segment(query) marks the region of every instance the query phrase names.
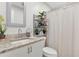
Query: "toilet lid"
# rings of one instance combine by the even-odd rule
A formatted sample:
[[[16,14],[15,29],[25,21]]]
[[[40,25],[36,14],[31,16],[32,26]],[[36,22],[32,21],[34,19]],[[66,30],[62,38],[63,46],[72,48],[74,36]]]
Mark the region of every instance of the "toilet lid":
[[[43,48],[43,52],[47,53],[48,54],[57,54],[56,50],[53,49],[48,47],[44,47],[46,48]]]

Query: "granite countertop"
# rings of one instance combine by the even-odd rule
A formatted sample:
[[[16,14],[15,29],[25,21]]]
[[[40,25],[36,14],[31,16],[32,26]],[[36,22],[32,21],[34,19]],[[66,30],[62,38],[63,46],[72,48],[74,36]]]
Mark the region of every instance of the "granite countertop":
[[[11,50],[12,50],[25,46],[32,44],[36,42],[38,42],[46,39],[46,37],[33,37],[31,38],[19,38],[18,40],[14,41],[6,41],[2,43],[1,41],[0,44],[0,54],[3,53],[7,52]]]

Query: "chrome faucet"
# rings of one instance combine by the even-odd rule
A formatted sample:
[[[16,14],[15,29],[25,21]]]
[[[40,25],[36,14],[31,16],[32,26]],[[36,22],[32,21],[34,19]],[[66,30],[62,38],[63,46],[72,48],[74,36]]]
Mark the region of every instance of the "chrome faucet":
[[[21,33],[22,35],[22,29],[20,27],[18,30],[18,38],[21,38],[22,37]]]

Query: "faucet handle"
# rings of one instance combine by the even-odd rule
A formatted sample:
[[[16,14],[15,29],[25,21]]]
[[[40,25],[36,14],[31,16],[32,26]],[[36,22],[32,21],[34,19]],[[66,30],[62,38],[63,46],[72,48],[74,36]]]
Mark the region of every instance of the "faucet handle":
[[[22,29],[20,27],[18,30],[18,33],[21,33],[22,31]]]
[[[22,37],[21,32],[22,34],[22,29],[20,27],[18,30],[18,38]]]

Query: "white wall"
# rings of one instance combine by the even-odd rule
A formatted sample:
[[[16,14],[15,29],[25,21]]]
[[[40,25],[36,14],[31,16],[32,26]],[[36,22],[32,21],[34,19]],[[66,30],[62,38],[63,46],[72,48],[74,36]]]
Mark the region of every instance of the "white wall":
[[[49,9],[47,6],[42,3],[36,2],[38,3],[29,2],[25,2],[26,8],[26,27],[25,28],[21,28],[23,32],[27,32],[26,31],[29,27],[32,33],[31,32],[31,36],[34,36],[32,35],[33,33],[33,14],[38,14],[38,11],[42,11],[43,10],[48,11]],[[5,24],[6,22],[6,2],[0,2],[0,15],[1,15],[5,17]],[[18,32],[18,28],[14,27],[7,27],[6,35],[7,34],[17,34]]]

